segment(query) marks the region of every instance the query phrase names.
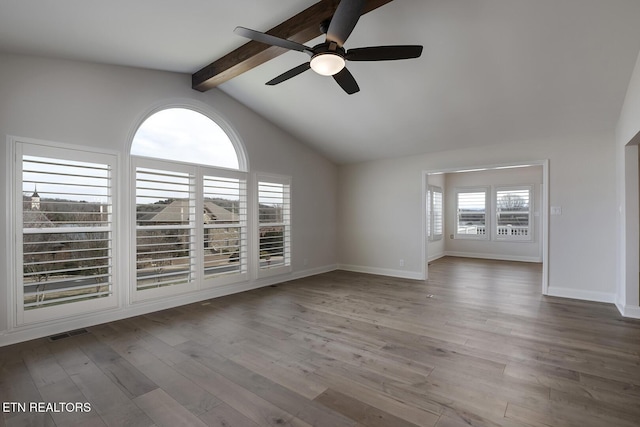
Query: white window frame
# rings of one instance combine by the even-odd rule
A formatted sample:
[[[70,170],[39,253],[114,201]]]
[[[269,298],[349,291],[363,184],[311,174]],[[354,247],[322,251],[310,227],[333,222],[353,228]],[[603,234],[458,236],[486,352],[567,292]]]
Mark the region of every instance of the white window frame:
[[[437,241],[443,239],[444,227],[444,194],[442,188],[438,186],[429,185],[427,192],[427,236],[429,241]],[[436,200],[436,194],[440,194],[440,202],[439,213],[435,211],[436,207],[435,198]],[[440,221],[439,227],[439,233],[437,227],[437,221],[438,217]]]
[[[290,273],[292,270],[291,258],[292,254],[291,219],[292,215],[291,202],[291,177],[287,176],[261,173],[257,173],[255,177],[255,197],[254,201],[255,209],[255,222],[256,226],[254,233],[256,237],[255,252],[254,259],[256,262],[256,277],[261,278]],[[260,223],[260,200],[261,194],[260,187],[262,183],[270,184],[283,185],[283,195],[284,199],[282,216],[283,222],[267,223]],[[260,250],[261,230],[262,226],[268,226],[283,227],[284,231],[283,236],[283,264],[274,266],[265,264]]]
[[[132,193],[130,198],[132,222],[130,250],[132,266],[130,273],[130,290],[132,302],[142,301],[187,293],[241,282],[249,279],[248,268],[250,243],[248,237],[248,197],[247,193],[248,183],[248,160],[243,145],[234,129],[217,114],[204,105],[178,104],[163,105],[153,109],[140,123],[135,132],[150,117],[156,113],[169,109],[180,108],[191,110],[201,114],[210,119],[225,132],[235,150],[238,161],[238,169],[232,169],[220,166],[209,166],[175,161],[163,158],[163,156],[149,157],[129,153],[131,161],[131,185]],[[244,211],[240,226],[243,245],[240,251],[240,268],[237,273],[216,275],[206,277],[204,273],[205,263],[204,246],[205,228],[204,221],[195,221],[193,243],[195,262],[191,279],[189,283],[167,286],[162,288],[138,290],[136,284],[137,279],[136,262],[136,231],[137,227],[136,216],[136,167],[149,167],[150,169],[188,172],[193,175],[193,186],[195,218],[201,218],[204,211],[204,176],[237,179],[242,183],[243,191],[241,204]]]
[[[494,187],[493,196],[494,226],[492,227],[494,235],[495,241],[514,242],[530,242],[534,240],[534,193],[532,185],[520,185],[506,186],[502,185]],[[528,216],[528,225],[526,234],[522,234],[513,229],[506,235],[500,232],[498,218],[499,214],[498,207],[498,192],[502,192],[505,191],[528,191],[529,195],[529,208],[527,212]]]
[[[197,230],[195,214],[197,210],[196,175],[197,171],[195,166],[145,158],[131,156],[132,197],[131,202],[131,222],[132,226],[130,242],[131,246],[130,250],[132,255],[131,267],[131,292],[133,301],[138,301],[156,298],[197,290],[197,283],[196,279],[200,270],[197,260]],[[137,248],[137,230],[150,230],[163,227],[152,226],[148,228],[137,225],[137,205],[136,201],[137,193],[137,172],[139,168],[152,170],[186,174],[190,177],[189,181],[190,207],[190,220],[188,225],[172,226],[172,228],[190,230],[191,238],[191,251],[189,256],[191,260],[189,266],[191,271],[188,282],[155,288],[138,289],[137,284],[137,263],[138,259]]]
[[[150,110],[138,124],[129,140],[134,140],[136,134],[140,128],[149,118],[157,113],[167,110],[176,109],[183,109],[192,111],[200,114],[209,119],[226,134],[235,151],[237,157],[238,165],[238,169],[221,166],[211,166],[220,169],[245,172],[249,171],[249,161],[243,143],[234,128],[220,115],[211,109],[208,105],[195,102],[182,103],[181,101],[167,104],[164,103]],[[159,160],[174,161],[175,159],[157,153],[147,156],[140,154],[131,154],[131,146],[128,154],[133,157],[144,158],[150,158]],[[186,162],[177,162],[185,164],[195,164]]]
[[[37,140],[28,138],[8,137],[9,151],[13,153],[13,164],[10,170],[10,180],[15,184],[12,198],[13,218],[10,222],[10,235],[14,235],[11,255],[8,260],[14,268],[10,274],[9,283],[14,284],[10,287],[8,301],[11,306],[9,310],[13,319],[10,325],[17,327],[26,325],[65,319],[84,314],[112,309],[118,306],[120,289],[116,284],[119,280],[119,237],[118,222],[114,218],[118,216],[119,172],[119,154],[110,151],[94,149],[56,142]],[[96,299],[84,300],[30,310],[24,309],[23,256],[23,211],[22,161],[24,155],[57,159],[110,165],[110,190],[109,199],[111,207],[109,225],[90,230],[109,233],[111,243],[108,247],[111,261],[109,268],[109,275],[111,282],[110,294]]]
[[[489,240],[491,233],[491,206],[490,199],[491,193],[489,187],[485,186],[478,187],[459,187],[455,189],[455,200],[454,235],[455,239],[482,240]],[[478,193],[480,192],[484,193],[485,205],[484,215],[485,223],[483,229],[476,227],[477,233],[473,234],[459,233],[459,221],[460,217],[459,206],[459,195],[463,193]]]
[[[238,282],[248,280],[249,247],[248,228],[248,190],[247,173],[239,171],[235,171],[212,168],[208,168],[200,166],[200,175],[198,178],[198,185],[203,186],[203,180],[205,176],[238,180],[240,188],[239,205],[240,211],[238,224],[232,227],[238,229],[239,239],[239,247],[238,272],[226,274],[220,274],[212,276],[204,276],[204,258],[202,262],[203,267],[199,270],[203,275],[202,288],[207,288],[229,284]],[[204,208],[198,204],[204,205],[203,190],[199,190],[196,208],[198,212],[203,212]],[[199,249],[203,252],[202,256],[204,257],[204,230],[206,226],[202,223],[202,238],[198,241]]]
[[[240,180],[245,188],[247,174],[243,172],[216,168],[211,168],[199,165],[185,164],[136,156],[131,156],[132,196],[131,204],[132,208],[132,220],[131,249],[133,266],[131,270],[131,289],[133,301],[141,301],[190,292],[240,282],[248,279],[247,257],[248,243],[246,236],[243,240],[244,245],[241,249],[239,262],[240,270],[236,273],[205,277],[204,248],[204,221],[200,221],[204,207],[204,198],[203,181],[205,176],[209,176],[236,179]],[[161,170],[172,172],[188,173],[192,178],[191,189],[194,216],[190,226],[185,228],[192,230],[192,255],[193,261],[190,280],[186,283],[148,289],[137,289],[137,268],[136,231],[144,228],[138,226],[136,220],[136,172],[138,168]],[[246,212],[241,222],[241,234],[247,235]],[[247,199],[245,190],[241,203],[246,209]]]

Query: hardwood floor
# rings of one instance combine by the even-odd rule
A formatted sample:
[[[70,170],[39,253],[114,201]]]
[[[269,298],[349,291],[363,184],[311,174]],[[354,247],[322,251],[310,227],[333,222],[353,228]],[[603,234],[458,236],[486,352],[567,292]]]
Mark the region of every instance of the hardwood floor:
[[[90,328],[88,333],[54,341],[42,339],[0,349],[0,402],[90,402],[91,412],[36,412],[4,411],[0,426],[282,426],[387,426],[391,427],[420,426],[454,427],[471,426],[638,426],[640,422],[640,322],[622,318],[612,305],[540,296],[541,266],[532,264],[451,258],[445,258],[432,263],[428,283],[339,271]]]

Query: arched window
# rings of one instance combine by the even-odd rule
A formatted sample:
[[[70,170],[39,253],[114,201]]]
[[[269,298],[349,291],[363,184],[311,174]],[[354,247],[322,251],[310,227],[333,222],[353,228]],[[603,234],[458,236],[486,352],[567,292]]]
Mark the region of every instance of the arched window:
[[[190,291],[247,279],[247,224],[246,167],[242,148],[220,125],[201,113],[185,108],[170,108],[157,112],[146,119],[139,127],[133,139],[131,149],[135,199],[135,257],[134,298],[145,299]]]
[[[238,154],[234,145],[229,136],[221,126],[205,115],[187,108],[169,108],[154,113],[143,122],[138,129],[133,139],[131,150],[132,155],[218,167],[233,169],[241,169]]]

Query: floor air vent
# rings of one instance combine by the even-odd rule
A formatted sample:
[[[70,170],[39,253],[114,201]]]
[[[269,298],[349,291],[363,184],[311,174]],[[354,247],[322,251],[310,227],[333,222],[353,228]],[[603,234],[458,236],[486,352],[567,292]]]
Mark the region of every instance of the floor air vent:
[[[86,329],[82,328],[83,329],[79,329],[59,334],[48,337],[48,340],[51,342],[70,337],[85,334],[89,332]]]

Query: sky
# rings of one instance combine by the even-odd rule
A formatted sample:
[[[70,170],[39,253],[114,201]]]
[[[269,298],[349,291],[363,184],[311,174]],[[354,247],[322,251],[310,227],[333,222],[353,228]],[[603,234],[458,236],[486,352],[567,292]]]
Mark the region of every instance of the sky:
[[[135,155],[223,168],[239,169],[238,157],[234,147],[224,130],[214,121],[200,113],[184,108],[173,108],[157,112],[144,121],[137,131],[132,142],[131,154]],[[59,198],[103,203],[107,202],[107,171],[91,171],[86,167],[99,166],[88,163],[25,156],[26,161],[32,160],[23,175],[23,194],[29,196],[36,187],[42,198]],[[189,190],[187,176],[179,173],[173,178],[153,178],[153,172],[146,179],[166,179],[176,184],[165,184],[146,183],[142,185],[151,188],[143,192],[148,196],[156,195],[156,197],[138,199],[138,203],[147,203],[172,197],[179,198],[185,197]],[[217,193],[208,196],[223,196],[228,193],[229,199],[238,199],[240,190],[238,184],[224,183],[222,178],[212,178],[205,183],[208,192]],[[96,176],[95,181],[87,176]],[[260,200],[265,203],[276,201]]]
[[[202,114],[194,111],[182,108],[173,108],[160,111],[149,117],[139,128],[133,139],[131,154],[141,156],[158,158],[227,168],[238,169],[238,157],[228,136],[215,122]]]
[[[23,194],[30,197],[36,189],[42,199],[53,199],[58,198],[62,199],[107,204],[109,191],[109,177],[110,173],[108,165],[101,164],[32,156],[23,156],[23,175],[22,180]]]

